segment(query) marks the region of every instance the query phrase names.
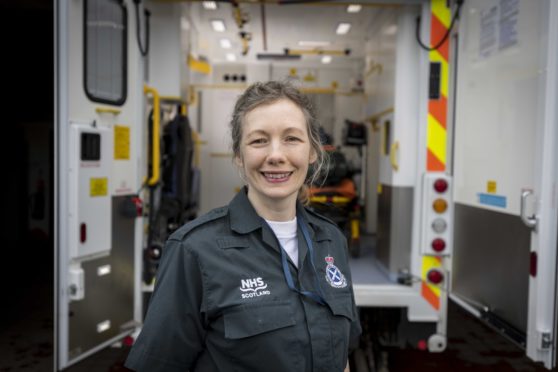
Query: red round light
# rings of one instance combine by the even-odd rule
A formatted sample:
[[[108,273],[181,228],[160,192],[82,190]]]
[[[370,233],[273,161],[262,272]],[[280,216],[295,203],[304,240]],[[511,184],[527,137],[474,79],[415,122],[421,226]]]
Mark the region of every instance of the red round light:
[[[444,276],[441,271],[434,269],[432,269],[427,273],[427,277],[428,281],[434,284],[438,284],[442,282],[444,280]]]
[[[439,238],[432,240],[431,246],[434,251],[439,252],[443,251],[446,247],[446,244],[444,240],[440,238]]]
[[[124,339],[122,341],[123,345],[126,346],[132,346],[134,343],[134,339],[133,337],[128,335],[129,336],[124,337]]]
[[[437,179],[434,183],[434,188],[437,192],[442,193],[446,191],[448,187],[448,184],[446,180],[444,179]]]

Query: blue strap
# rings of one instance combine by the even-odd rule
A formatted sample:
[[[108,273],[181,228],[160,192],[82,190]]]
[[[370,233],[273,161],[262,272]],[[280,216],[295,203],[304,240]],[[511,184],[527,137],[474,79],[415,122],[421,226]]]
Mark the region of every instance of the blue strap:
[[[322,291],[320,285],[318,278],[317,272],[315,267],[314,260],[313,246],[307,228],[300,218],[298,218],[298,224],[301,229],[309,251],[310,261],[313,272],[318,293],[296,288],[289,267],[287,260],[287,255],[280,243],[281,251],[281,257],[283,270],[286,281],[289,289],[313,300],[317,303],[322,305],[326,305]]]

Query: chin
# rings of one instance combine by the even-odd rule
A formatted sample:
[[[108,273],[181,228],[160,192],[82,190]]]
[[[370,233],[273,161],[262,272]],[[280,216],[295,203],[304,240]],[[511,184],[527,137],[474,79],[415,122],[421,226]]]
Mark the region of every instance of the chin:
[[[299,188],[293,189],[294,188],[284,189],[279,189],[268,188],[265,193],[264,195],[271,199],[279,200],[281,199],[285,199],[298,194],[298,192]]]

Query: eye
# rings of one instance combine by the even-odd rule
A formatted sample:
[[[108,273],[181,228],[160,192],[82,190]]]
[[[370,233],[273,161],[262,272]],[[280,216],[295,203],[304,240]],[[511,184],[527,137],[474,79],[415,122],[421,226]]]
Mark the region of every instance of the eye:
[[[287,142],[299,142],[302,140],[298,137],[294,136],[287,136],[286,139]]]
[[[251,145],[257,145],[264,144],[266,143],[266,139],[262,137],[263,138],[256,138],[252,139],[249,143]]]

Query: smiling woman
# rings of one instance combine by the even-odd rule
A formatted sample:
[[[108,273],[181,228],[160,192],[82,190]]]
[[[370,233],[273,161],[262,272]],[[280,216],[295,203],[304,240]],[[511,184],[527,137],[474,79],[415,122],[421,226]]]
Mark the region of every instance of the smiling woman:
[[[311,164],[319,171],[325,159],[319,140],[319,127],[308,99],[289,83],[269,82],[254,84],[237,100],[231,123],[234,157],[247,185],[226,207],[218,208],[178,229],[168,240],[157,275],[156,287],[149,306],[143,329],[128,358],[126,366],[139,371],[318,371],[343,371],[347,365],[349,350],[356,348],[361,331],[348,262],[346,240],[335,224],[306,208],[301,201],[306,199],[305,186],[312,181],[307,172]]]

